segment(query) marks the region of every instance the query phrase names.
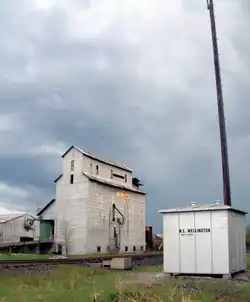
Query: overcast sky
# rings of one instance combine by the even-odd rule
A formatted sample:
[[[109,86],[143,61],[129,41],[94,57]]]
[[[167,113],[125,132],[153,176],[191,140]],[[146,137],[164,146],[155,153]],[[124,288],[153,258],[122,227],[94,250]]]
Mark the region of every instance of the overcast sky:
[[[144,184],[147,192],[147,223],[153,225],[156,231],[161,231],[162,217],[156,212],[160,209],[185,205],[194,200],[198,203],[208,203],[222,199],[222,180],[215,86],[209,16],[206,6],[206,0],[53,0],[2,0],[0,4],[0,138],[0,205],[10,209],[35,211],[38,205],[43,207],[54,195],[55,189],[53,181],[61,172],[61,154],[72,144],[108,158],[129,165]],[[216,18],[219,42],[230,160],[233,206],[250,211],[249,197],[250,192],[250,0],[215,0]]]

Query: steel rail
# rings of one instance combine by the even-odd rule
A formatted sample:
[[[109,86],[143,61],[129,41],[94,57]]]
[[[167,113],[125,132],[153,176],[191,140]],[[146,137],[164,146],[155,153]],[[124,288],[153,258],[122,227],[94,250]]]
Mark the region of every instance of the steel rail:
[[[16,265],[20,266],[25,265],[39,265],[46,264],[50,265],[61,264],[91,264],[100,263],[104,260],[110,260],[114,258],[132,258],[133,261],[142,261],[146,259],[150,259],[163,257],[163,253],[162,252],[158,252],[156,253],[141,254],[133,255],[116,255],[100,256],[88,258],[77,258],[47,259],[16,259],[0,260],[0,265]]]

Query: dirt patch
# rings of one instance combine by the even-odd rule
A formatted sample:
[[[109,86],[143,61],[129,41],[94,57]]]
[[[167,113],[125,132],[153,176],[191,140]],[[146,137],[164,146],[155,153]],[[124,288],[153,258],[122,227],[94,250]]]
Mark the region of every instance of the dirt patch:
[[[121,281],[125,284],[135,284],[154,285],[162,285],[169,277],[167,276],[163,273],[157,273],[145,272],[142,272],[138,273],[134,273],[129,275],[129,279]]]
[[[129,275],[129,279],[122,282],[127,283],[136,283],[147,284],[151,283],[152,285],[157,284],[163,284],[167,279],[176,280],[177,284],[179,280],[186,280],[187,282],[192,281],[194,282],[197,281],[219,282],[224,280],[220,279],[216,279],[211,277],[209,278],[195,277],[189,276],[191,277],[170,277],[167,275],[161,272],[141,272],[139,273],[134,273]],[[249,282],[250,280],[250,272],[247,271],[239,274],[235,275],[231,281],[232,282],[237,283],[241,283]]]
[[[250,271],[245,271],[245,272],[237,274],[233,277],[233,280],[238,281],[249,282],[250,280]]]

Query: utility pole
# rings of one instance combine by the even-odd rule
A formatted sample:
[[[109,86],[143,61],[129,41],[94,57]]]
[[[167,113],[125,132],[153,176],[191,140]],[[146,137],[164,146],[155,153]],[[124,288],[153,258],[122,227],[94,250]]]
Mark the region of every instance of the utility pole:
[[[224,109],[223,98],[222,85],[221,83],[220,66],[218,48],[216,28],[214,12],[214,7],[213,0],[207,0],[207,9],[209,10],[211,25],[211,29],[213,48],[214,64],[216,84],[217,99],[218,109],[218,114],[220,134],[221,148],[222,165],[223,179],[223,184],[224,204],[230,206],[231,206],[231,192],[230,183],[229,166],[228,159],[227,140],[225,120]]]

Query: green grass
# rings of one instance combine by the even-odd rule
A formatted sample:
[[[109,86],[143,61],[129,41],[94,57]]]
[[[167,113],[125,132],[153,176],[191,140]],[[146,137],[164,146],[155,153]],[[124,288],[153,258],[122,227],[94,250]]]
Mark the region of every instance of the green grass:
[[[155,302],[159,301],[184,302],[195,301],[210,302],[214,301],[223,302],[250,302],[250,283],[237,284],[236,282],[207,280],[194,281],[182,279],[169,278],[160,284],[155,284],[148,276],[147,272],[162,272],[162,266],[140,267],[134,269],[130,272],[119,271],[111,271],[99,268],[87,268],[82,266],[68,265],[62,265],[57,268],[49,272],[35,275],[18,275],[14,276],[0,273],[0,302],[54,302],[56,301],[65,302],[111,301],[111,297],[120,292],[124,297],[113,301],[146,301]],[[250,257],[247,255],[247,260],[248,268],[250,268]],[[126,283],[133,280],[133,283]],[[142,293],[140,298],[138,293]],[[129,291],[130,295],[126,295]]]
[[[226,281],[190,281],[183,279],[167,279],[161,284],[154,284],[143,273],[146,272],[163,271],[161,266],[147,267],[141,267],[134,269],[130,272],[119,271],[111,271],[99,268],[86,268],[82,266],[62,265],[50,272],[32,276],[26,275],[12,276],[0,275],[0,302],[31,302],[40,301],[53,302],[57,301],[66,302],[110,301],[111,296],[115,296],[116,293],[123,293],[123,300],[121,299],[115,301],[146,301],[150,302],[163,301],[181,302],[194,301],[210,302],[220,298],[219,302],[235,302],[248,302],[250,298],[250,285],[244,284],[239,286],[235,283]],[[139,281],[132,284],[124,284],[122,281],[137,280]],[[124,298],[129,291],[133,298]],[[197,292],[192,292],[193,287],[197,288]],[[185,286],[189,286],[191,290],[185,290]],[[143,297],[134,297],[140,293]]]
[[[17,260],[38,259],[47,259],[56,255],[51,254],[41,255],[43,254],[25,254],[19,253],[21,254],[10,254],[12,255],[4,254],[0,254],[0,260]]]

